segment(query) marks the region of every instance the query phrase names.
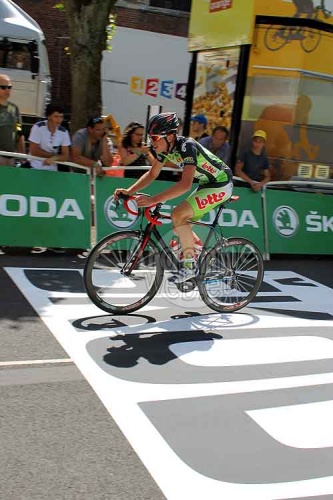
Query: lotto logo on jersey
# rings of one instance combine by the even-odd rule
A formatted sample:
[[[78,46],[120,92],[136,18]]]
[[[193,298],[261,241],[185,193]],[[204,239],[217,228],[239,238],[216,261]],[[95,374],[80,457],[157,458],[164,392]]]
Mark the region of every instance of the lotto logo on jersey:
[[[207,171],[212,174],[217,174],[218,172],[218,170],[212,166],[210,165],[206,162],[207,163],[205,163],[200,167],[204,170]]]
[[[212,193],[207,195],[207,197],[203,198],[195,197],[195,200],[199,209],[201,210],[205,208],[205,207],[209,205],[213,205],[217,203],[222,202],[225,195],[225,192],[221,192],[219,193]]]

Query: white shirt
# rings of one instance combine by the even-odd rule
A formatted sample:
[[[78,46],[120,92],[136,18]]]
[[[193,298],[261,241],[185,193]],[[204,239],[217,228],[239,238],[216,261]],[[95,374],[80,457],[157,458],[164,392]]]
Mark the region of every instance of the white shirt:
[[[68,131],[60,125],[53,134],[47,126],[47,120],[43,120],[33,125],[29,137],[29,141],[37,144],[41,149],[54,155],[61,155],[61,146],[71,146],[71,140]],[[49,165],[43,165],[43,161],[37,160],[30,160],[31,168],[38,169],[57,171],[57,163]]]

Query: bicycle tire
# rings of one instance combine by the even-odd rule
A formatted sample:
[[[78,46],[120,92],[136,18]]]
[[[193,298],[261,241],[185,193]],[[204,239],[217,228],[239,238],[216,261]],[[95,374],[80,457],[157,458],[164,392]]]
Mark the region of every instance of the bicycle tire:
[[[283,32],[283,28],[280,28],[274,25],[272,25],[267,28],[264,35],[264,43],[267,48],[268,49],[272,51],[276,51],[280,49],[285,46],[288,40],[288,37],[281,34]]]
[[[302,48],[305,52],[310,53],[314,51],[318,46],[321,40],[322,35],[321,33],[311,29],[305,28],[304,31],[304,38],[300,41]]]
[[[160,252],[157,246],[153,241],[149,240],[142,255],[138,257],[136,265],[130,275],[124,275],[121,271],[128,262],[137,255],[142,237],[140,231],[120,231],[105,237],[95,245],[88,256],[85,266],[83,275],[84,285],[87,293],[92,302],[99,308],[109,313],[124,315],[135,311],[141,308],[151,301],[159,289],[162,282],[164,270],[160,261]],[[133,302],[127,303],[134,298],[137,299]]]
[[[202,299],[208,307],[218,312],[234,312],[246,306],[256,295],[262,283],[264,272],[264,268],[263,259],[260,251],[255,244],[244,238],[230,238],[216,244],[206,255],[201,264],[197,281],[199,292]],[[237,264],[239,268],[236,269]]]

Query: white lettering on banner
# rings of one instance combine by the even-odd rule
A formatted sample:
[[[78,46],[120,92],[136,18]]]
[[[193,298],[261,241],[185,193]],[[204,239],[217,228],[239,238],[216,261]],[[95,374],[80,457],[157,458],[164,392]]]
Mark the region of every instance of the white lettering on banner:
[[[0,215],[7,216],[17,217],[21,217],[26,215],[28,210],[28,205],[27,200],[24,196],[18,195],[6,194],[0,195]],[[15,210],[8,208],[7,201],[14,201],[18,203],[18,208]]]
[[[32,196],[30,199],[30,216],[32,217],[51,218],[56,216],[56,203],[54,199],[46,197],[38,197]],[[45,211],[39,211],[38,209],[42,204],[43,206],[47,205],[49,210]]]
[[[77,217],[76,218],[84,221],[84,217],[82,213],[76,200],[74,199],[65,199],[61,207],[57,216],[57,218],[63,218],[67,216]]]
[[[11,217],[23,217],[28,215],[34,218],[57,218],[62,219],[66,217],[74,217],[80,220],[84,220],[85,219],[76,199],[65,199],[57,212],[57,204],[55,199],[48,197],[44,197],[32,196],[28,198],[22,195],[10,194],[0,195],[0,215]],[[14,202],[14,207],[10,207],[10,202]],[[41,212],[41,205],[44,204],[44,210]],[[46,206],[47,206],[47,210],[45,211]]]
[[[325,215],[323,216],[319,215],[318,212],[312,211],[314,212],[309,212],[311,213],[306,216],[306,230],[310,232],[325,232],[332,231],[333,233],[333,217],[329,217]]]
[[[243,210],[239,213],[235,210],[225,208],[219,219],[219,224],[226,227],[239,227],[250,226],[257,229],[260,227],[252,211],[250,210]],[[204,221],[210,224],[214,221],[217,212],[213,209],[208,213],[206,215]],[[170,216],[171,211],[176,207],[168,204],[163,204],[162,211]],[[173,221],[165,219],[167,220],[162,220],[162,224],[169,224]],[[206,219],[209,218],[209,220]]]
[[[329,218],[329,220],[327,216],[323,216],[323,230],[324,232],[328,232],[328,230],[333,231],[333,217]]]
[[[238,214],[235,210],[229,209],[224,209],[219,219],[219,223],[223,226],[230,227],[239,227],[250,226],[254,228],[260,228],[253,213],[251,210],[243,210],[238,219]]]

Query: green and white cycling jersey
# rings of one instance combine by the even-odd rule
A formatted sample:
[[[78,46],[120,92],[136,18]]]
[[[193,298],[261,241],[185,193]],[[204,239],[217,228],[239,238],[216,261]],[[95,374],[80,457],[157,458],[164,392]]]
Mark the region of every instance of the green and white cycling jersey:
[[[152,152],[155,158],[164,165],[168,161],[176,165],[181,170],[183,170],[185,165],[192,165],[196,167],[194,178],[199,181],[199,185],[208,184],[213,184],[216,182],[221,186],[230,182],[232,178],[232,171],[224,162],[192,138],[188,138],[181,136],[177,136],[172,151],[168,153],[156,153],[152,148]]]
[[[231,197],[233,188],[232,179],[232,171],[224,162],[213,154],[192,138],[186,138],[182,136],[177,136],[174,147],[170,153],[156,153],[153,149],[152,152],[155,158],[164,165],[168,161],[172,162],[182,171],[186,165],[193,165],[195,168],[194,178],[199,181],[199,185],[185,200],[191,207],[193,211],[193,220],[199,220],[207,213],[222,203],[226,202]]]

